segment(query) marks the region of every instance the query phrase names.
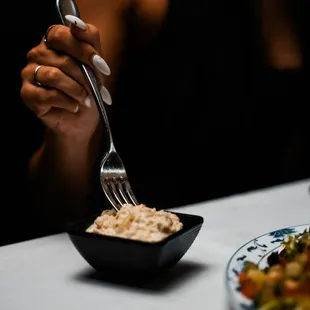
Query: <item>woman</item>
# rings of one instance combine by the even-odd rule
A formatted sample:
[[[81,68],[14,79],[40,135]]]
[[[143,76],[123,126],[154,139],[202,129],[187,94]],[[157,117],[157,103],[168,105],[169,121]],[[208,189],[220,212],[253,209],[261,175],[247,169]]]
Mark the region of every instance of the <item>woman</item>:
[[[82,20],[69,16],[70,28],[58,25],[49,28],[41,43],[28,53],[28,63],[22,72],[23,83],[21,93],[24,102],[46,126],[45,135],[40,148],[34,154],[29,165],[31,188],[38,214],[44,219],[44,226],[54,231],[61,230],[68,219],[84,214],[92,198],[96,209],[101,210],[107,205],[99,184],[99,162],[104,153],[103,127],[86,81],[79,69],[77,60],[91,66],[96,72],[111,121],[117,149],[124,161],[133,189],[139,201],[158,208],[168,208],[258,188],[309,176],[309,123],[305,110],[308,100],[303,98],[307,93],[308,59],[308,46],[303,31],[305,27],[302,17],[298,15],[299,25],[295,16],[306,9],[294,1],[262,0],[250,5],[247,1],[237,4],[231,2],[170,0],[136,0],[94,1],[76,0]]]

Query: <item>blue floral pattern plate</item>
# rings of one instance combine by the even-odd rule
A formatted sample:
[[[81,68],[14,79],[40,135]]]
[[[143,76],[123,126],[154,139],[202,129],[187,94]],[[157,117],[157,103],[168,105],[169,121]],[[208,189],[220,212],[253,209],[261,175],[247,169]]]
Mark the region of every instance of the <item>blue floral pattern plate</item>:
[[[305,229],[309,230],[310,224],[305,224],[281,229],[267,233],[252,240],[245,244],[236,251],[231,258],[228,263],[226,271],[226,285],[228,296],[228,302],[231,309],[238,310],[253,310],[257,309],[253,305],[251,300],[248,299],[241,294],[238,281],[238,277],[243,267],[245,261],[250,261],[259,265],[260,268],[267,266],[267,258],[272,252],[279,251],[282,249],[281,243],[286,240],[289,235],[295,235],[303,233]]]

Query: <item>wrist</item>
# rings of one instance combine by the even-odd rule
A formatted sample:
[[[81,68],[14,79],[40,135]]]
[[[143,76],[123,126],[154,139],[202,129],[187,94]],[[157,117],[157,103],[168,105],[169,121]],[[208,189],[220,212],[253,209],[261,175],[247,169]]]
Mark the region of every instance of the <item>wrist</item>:
[[[64,135],[56,133],[48,129],[47,128],[45,135],[45,141],[44,143],[46,147],[52,147],[56,149],[66,150],[79,151],[87,150],[89,145],[90,145],[92,138],[91,136],[68,135]]]
[[[68,149],[79,150],[81,151],[89,149],[96,146],[96,145],[100,144],[103,134],[103,127],[100,121],[97,126],[90,132],[81,132],[80,130],[75,132],[74,131],[69,134],[62,133],[56,132],[52,130],[47,128],[45,136],[45,141],[53,145],[61,146],[61,148]]]
[[[95,162],[100,152],[101,144],[102,131],[100,125],[93,135],[64,135],[58,134],[48,129],[47,130],[45,135],[45,139],[43,147],[48,154],[53,154],[57,158],[65,160],[69,165],[73,164],[74,165],[79,164],[88,165]]]

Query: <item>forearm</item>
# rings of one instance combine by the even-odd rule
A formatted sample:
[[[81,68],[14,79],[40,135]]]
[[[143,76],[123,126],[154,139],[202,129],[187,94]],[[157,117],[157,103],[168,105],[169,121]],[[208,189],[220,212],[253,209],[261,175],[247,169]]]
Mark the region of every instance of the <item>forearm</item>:
[[[86,212],[86,199],[91,189],[94,172],[95,163],[100,153],[101,129],[97,133],[93,135],[91,139],[81,139],[77,137],[58,137],[49,131],[46,132],[45,139],[40,149],[33,156],[29,164],[30,190],[33,199],[35,210],[38,215],[39,219],[43,221],[45,225],[53,230],[61,230],[69,219],[73,219],[82,215]]]

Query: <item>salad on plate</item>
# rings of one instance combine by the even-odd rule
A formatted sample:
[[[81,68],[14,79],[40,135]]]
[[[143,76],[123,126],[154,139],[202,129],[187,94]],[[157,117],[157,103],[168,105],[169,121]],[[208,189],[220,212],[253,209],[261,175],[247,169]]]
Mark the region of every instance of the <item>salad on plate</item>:
[[[260,268],[259,265],[250,261],[245,261],[243,269],[239,274],[238,278],[241,294],[247,298],[253,301],[255,308],[262,310],[310,310],[310,228],[301,234],[291,235],[282,243],[283,248],[278,252],[274,251],[267,257],[267,266]]]

